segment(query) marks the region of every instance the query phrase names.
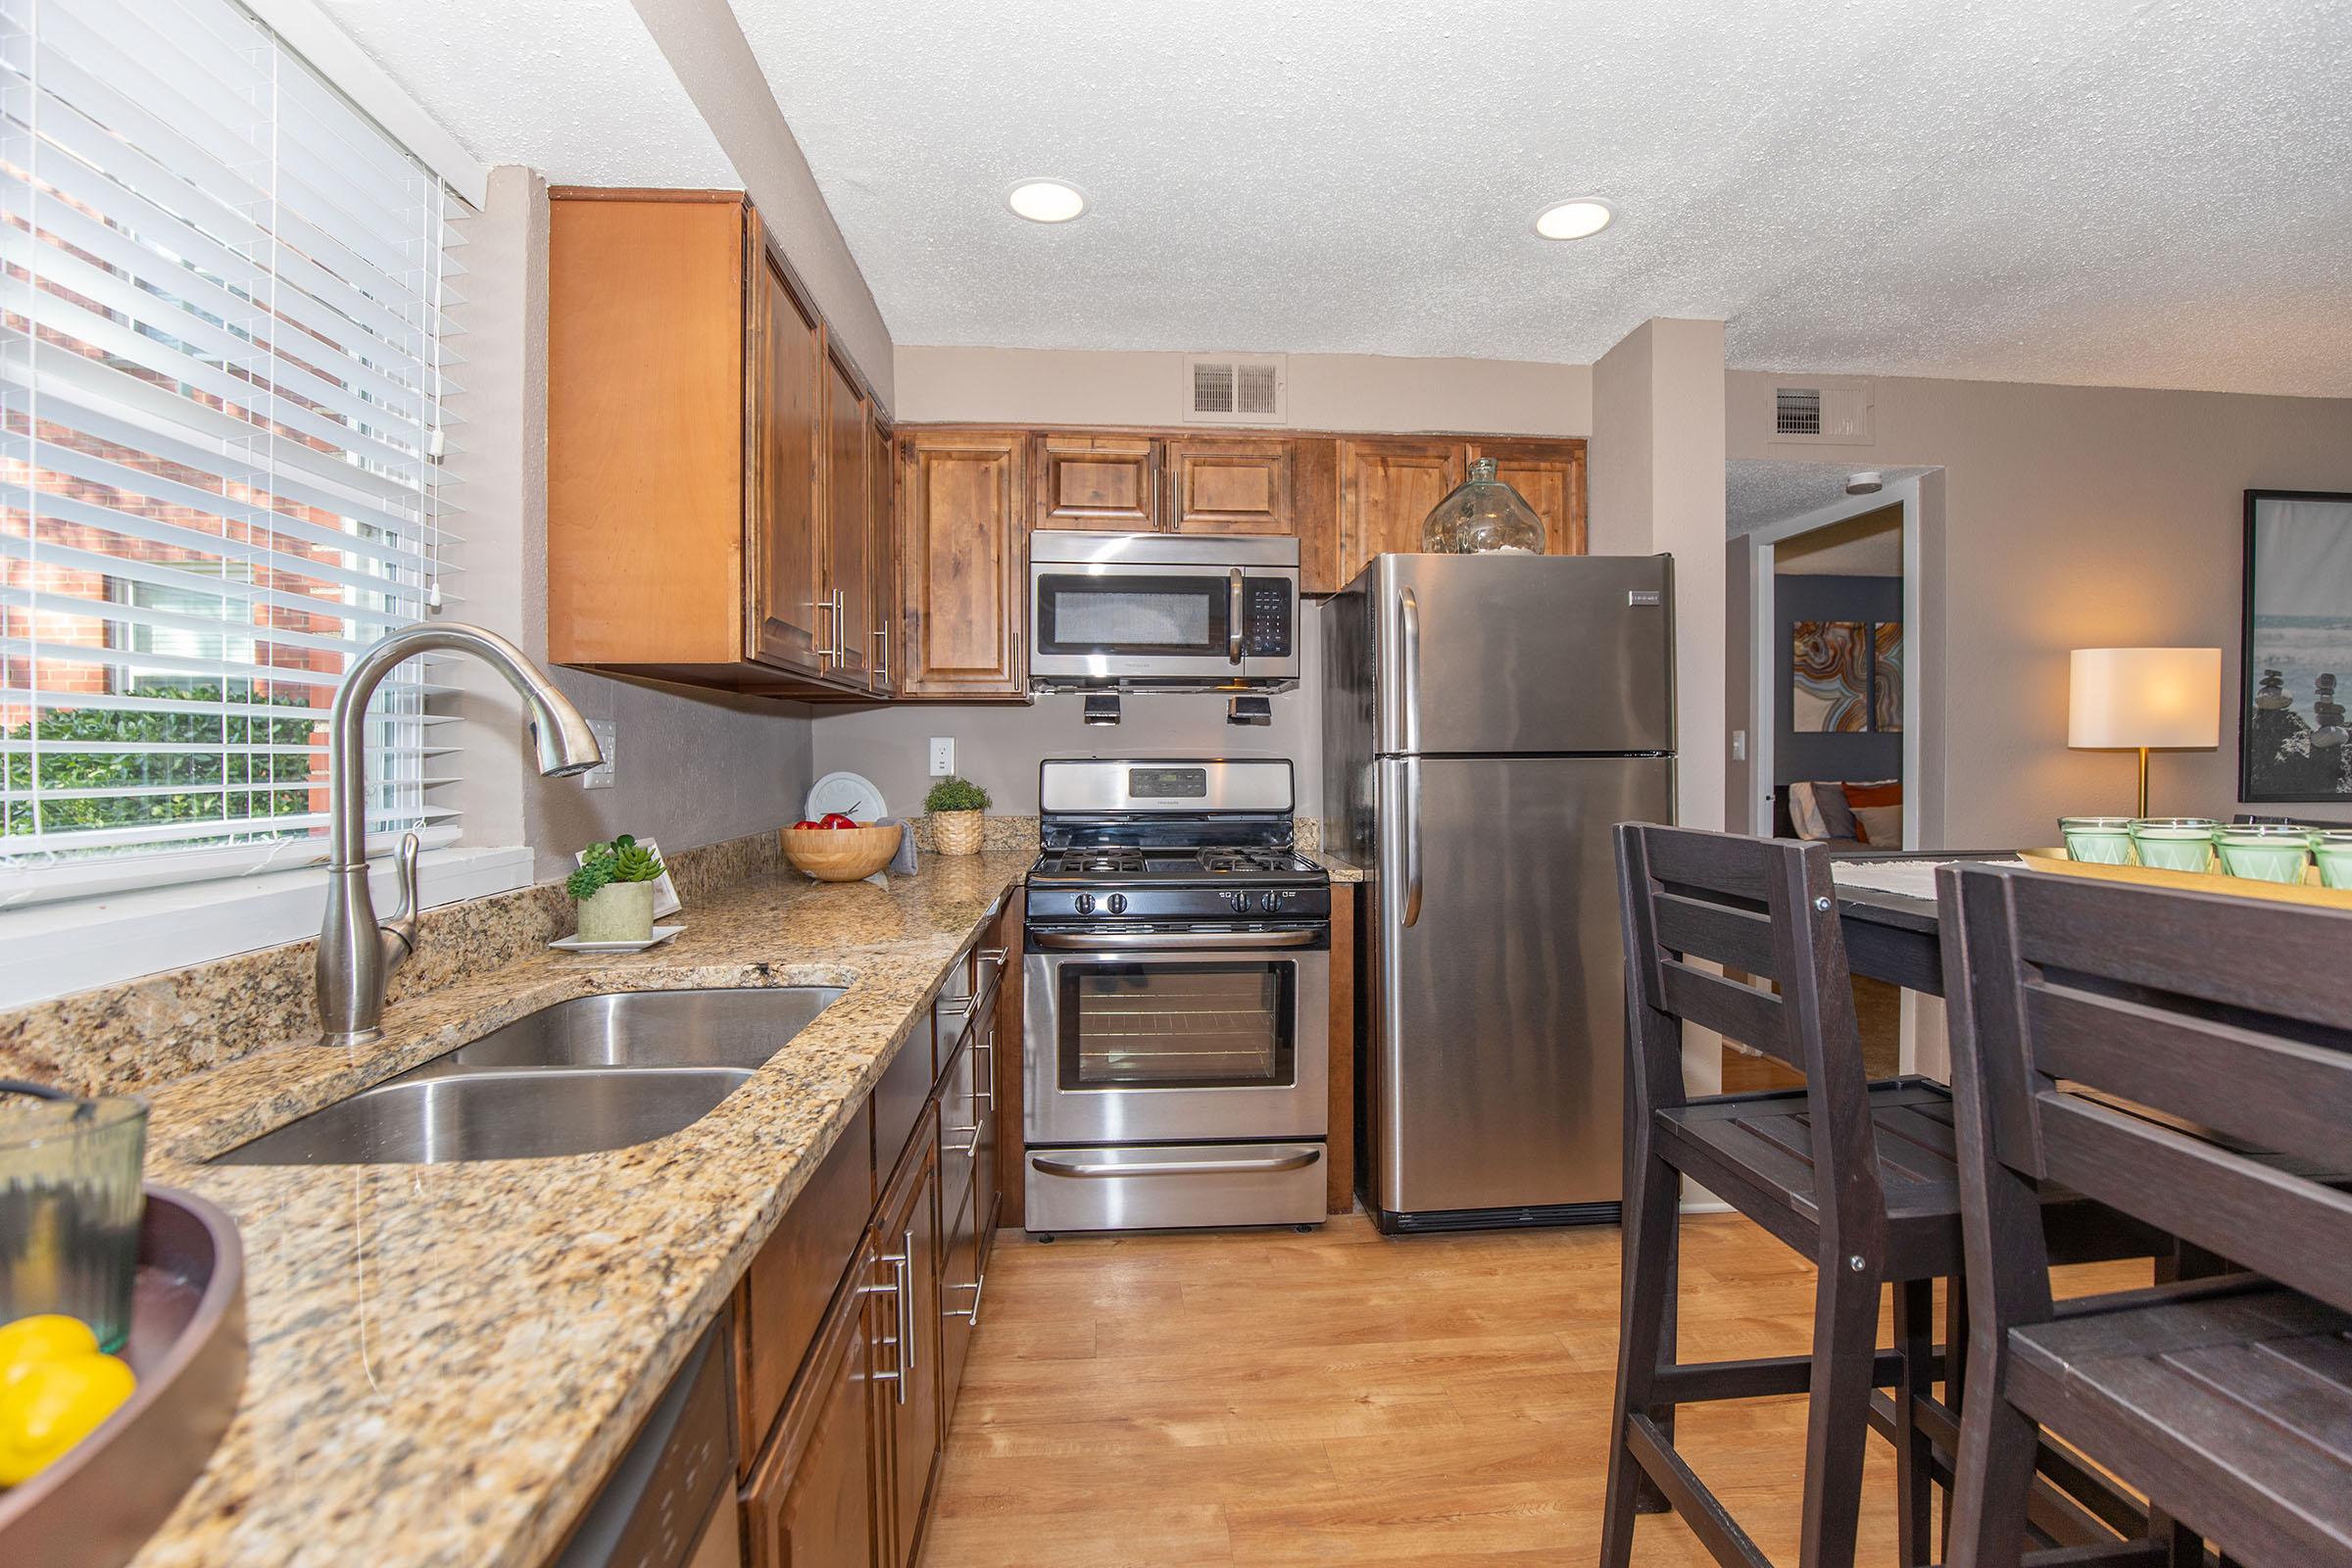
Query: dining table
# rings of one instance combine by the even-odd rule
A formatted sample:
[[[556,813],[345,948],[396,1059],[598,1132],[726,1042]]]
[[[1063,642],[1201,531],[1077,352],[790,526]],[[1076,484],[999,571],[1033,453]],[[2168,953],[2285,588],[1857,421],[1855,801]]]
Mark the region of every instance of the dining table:
[[[1944,994],[1940,927],[1936,898],[1851,884],[1841,879],[1837,882],[1839,921],[1850,968],[1856,973],[1937,998]],[[1911,863],[1929,865],[1959,861],[2007,862],[2015,860],[2017,851],[1997,850],[1873,851],[1862,849],[1832,851],[1833,876],[1839,867]]]

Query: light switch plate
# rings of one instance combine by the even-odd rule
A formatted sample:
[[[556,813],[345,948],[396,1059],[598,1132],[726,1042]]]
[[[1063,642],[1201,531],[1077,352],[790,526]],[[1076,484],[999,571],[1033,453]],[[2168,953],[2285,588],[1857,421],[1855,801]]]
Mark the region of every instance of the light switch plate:
[[[608,789],[613,786],[616,750],[616,723],[608,719],[588,719],[587,724],[601,751],[602,759],[599,764],[581,776],[581,788],[586,789]]]
[[[1743,729],[1735,729],[1731,736],[1731,760],[1746,760],[1747,753],[1747,732]]]
[[[935,777],[942,777],[955,774],[955,740],[951,737],[932,737],[929,742],[929,775]]]

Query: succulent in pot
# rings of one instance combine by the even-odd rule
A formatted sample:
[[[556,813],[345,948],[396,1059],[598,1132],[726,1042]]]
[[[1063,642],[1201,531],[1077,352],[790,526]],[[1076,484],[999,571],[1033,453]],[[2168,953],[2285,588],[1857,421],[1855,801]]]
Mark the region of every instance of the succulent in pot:
[[[581,864],[568,877],[565,887],[577,905],[579,938],[591,942],[646,942],[652,937],[656,883],[666,871],[658,855],[626,834],[590,846]]]
[[[934,849],[943,856],[966,856],[976,854],[981,849],[983,813],[992,801],[983,787],[959,776],[949,776],[932,785],[925,802]]]

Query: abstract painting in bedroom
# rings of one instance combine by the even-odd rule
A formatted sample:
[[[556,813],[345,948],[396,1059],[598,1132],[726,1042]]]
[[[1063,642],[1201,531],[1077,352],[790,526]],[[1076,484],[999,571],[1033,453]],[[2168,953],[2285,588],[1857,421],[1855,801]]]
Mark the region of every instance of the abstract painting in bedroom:
[[[1901,663],[1904,632],[1900,621],[1796,620],[1791,625],[1791,729],[1801,733],[1854,733],[1901,730]]]

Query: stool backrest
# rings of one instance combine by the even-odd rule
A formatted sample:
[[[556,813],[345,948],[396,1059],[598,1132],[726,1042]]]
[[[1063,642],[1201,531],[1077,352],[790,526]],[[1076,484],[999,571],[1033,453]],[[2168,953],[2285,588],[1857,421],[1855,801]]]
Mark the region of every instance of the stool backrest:
[[[1942,873],[1941,897],[1957,1070],[1974,1070],[1984,1095],[1989,1157],[2036,1181],[2056,1182],[2338,1306],[2352,1310],[2352,1196],[2316,1177],[2352,1178],[2352,911],[2141,887],[2077,876],[1970,867]]]
[[[1805,1073],[1817,1195],[1828,1230],[1844,1204],[1848,1223],[1879,1223],[1884,1201],[1851,984],[1827,849],[1821,845],[1628,822],[1616,827],[1629,996],[1629,1076],[1638,1111],[1684,1104],[1681,1024],[1685,1019],[1764,1053]],[[1715,973],[1706,962],[1737,973]]]

